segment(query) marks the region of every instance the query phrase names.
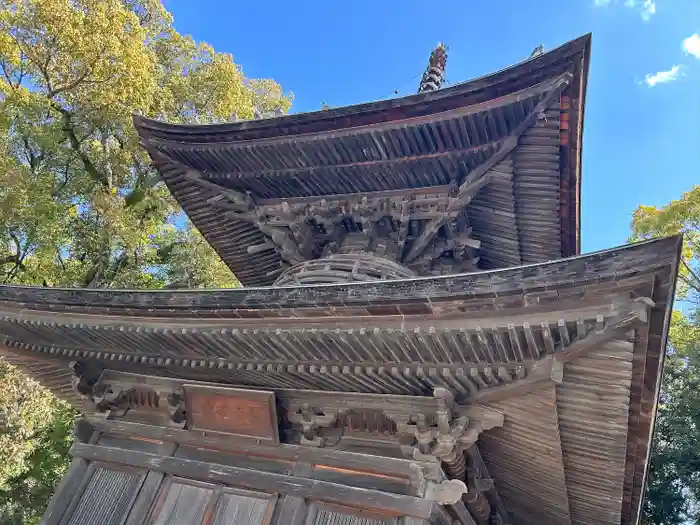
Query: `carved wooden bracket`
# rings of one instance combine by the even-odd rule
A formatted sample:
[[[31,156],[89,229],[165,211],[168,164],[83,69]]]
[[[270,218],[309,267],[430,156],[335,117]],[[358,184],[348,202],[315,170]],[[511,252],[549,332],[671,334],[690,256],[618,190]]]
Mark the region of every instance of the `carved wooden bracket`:
[[[324,439],[317,433],[318,429],[332,427],[335,423],[339,414],[338,410],[316,408],[307,403],[303,403],[295,410],[290,411],[287,416],[290,423],[300,425],[302,429],[301,445],[320,447],[324,445]]]
[[[128,374],[116,374],[110,371],[104,371],[95,379],[95,370],[89,370],[83,363],[75,361],[69,365],[73,371],[75,377],[73,382],[74,388],[82,397],[92,404],[97,412],[107,414],[113,418],[123,418],[128,413],[133,410],[141,411],[145,410],[160,413],[170,427],[177,428],[184,428],[186,421],[186,413],[184,393],[180,388],[149,386],[135,378],[141,377]]]
[[[407,420],[405,414],[388,413],[387,415],[396,421],[399,435],[409,442],[402,447],[403,453],[414,459],[424,461],[437,460],[443,462],[451,477],[464,480],[466,466],[463,452],[475,443],[482,432],[504,425],[504,418],[501,412],[477,405],[465,406],[456,405],[453,395],[445,389],[439,388],[433,392],[437,407],[434,414],[419,413],[410,415]]]
[[[430,482],[427,487],[426,492],[426,499],[430,499],[443,506],[448,505],[453,505],[459,502],[464,494],[468,494],[468,488],[463,481],[456,479],[450,479],[439,483]]]

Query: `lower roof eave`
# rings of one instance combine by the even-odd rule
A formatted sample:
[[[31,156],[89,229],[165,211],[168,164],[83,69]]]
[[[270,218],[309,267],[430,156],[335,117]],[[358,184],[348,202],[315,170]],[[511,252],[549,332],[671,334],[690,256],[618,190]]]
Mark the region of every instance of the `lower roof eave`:
[[[636,524],[642,500],[652,431],[682,238],[671,237],[543,264],[456,276],[358,284],[206,291],[141,291],[61,290],[46,288],[0,287],[0,331],[5,337],[3,354],[57,394],[70,401],[72,380],[67,361],[79,359],[104,367],[188,379],[240,384],[273,389],[296,383],[298,388],[345,389],[425,396],[425,385],[435,381],[453,381],[456,389],[469,378],[498,386],[520,378],[518,368],[548,357],[547,345],[563,343],[553,335],[564,329],[575,344],[578,327],[612,322],[618,304],[626,308],[639,299],[650,308],[633,338],[616,336],[564,364],[562,383],[556,386],[549,415],[556,417],[571,524],[611,523],[616,511],[621,523]],[[515,452],[527,443],[512,436],[529,436],[532,430],[516,423],[542,403],[520,406],[527,398],[511,397],[509,424],[485,439],[487,460],[506,448]],[[451,337],[470,338],[481,364],[465,355],[460,362],[446,363],[439,346],[455,351]],[[501,465],[501,484],[510,503],[522,501],[517,466]],[[520,360],[509,340],[511,329],[526,350],[531,337],[542,345],[542,351]],[[399,363],[388,357],[402,346],[420,354],[418,363]],[[308,359],[294,353],[335,351],[338,362]],[[265,347],[280,353],[276,359],[249,359]],[[598,474],[613,485],[590,482],[590,468],[613,471]],[[619,449],[593,440],[592,430],[618,443]],[[308,337],[311,346],[284,345],[281,335],[295,341]],[[371,352],[363,358],[342,355],[343,350]],[[605,409],[592,401],[597,396],[607,400]],[[616,425],[605,426],[611,415],[604,410],[612,410]],[[341,347],[349,341],[360,341],[359,347]],[[501,344],[506,344],[509,356],[500,356]],[[598,456],[587,456],[595,446],[601,447]],[[502,404],[486,391],[488,403]],[[619,490],[619,501],[604,490]],[[324,329],[312,328],[318,322],[328,323]]]

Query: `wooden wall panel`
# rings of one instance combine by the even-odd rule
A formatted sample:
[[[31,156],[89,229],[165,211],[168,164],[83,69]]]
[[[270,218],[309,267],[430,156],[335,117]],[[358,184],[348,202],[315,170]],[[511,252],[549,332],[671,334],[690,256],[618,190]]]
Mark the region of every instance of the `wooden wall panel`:
[[[76,505],[69,519],[64,522],[70,525],[121,525],[129,512],[144,475],[137,472],[114,470],[99,467],[94,469],[92,476]]]
[[[343,508],[339,507],[313,504],[309,506],[309,511],[305,525],[397,525],[399,522],[397,517],[384,517]]]
[[[214,493],[213,487],[207,486],[193,485],[176,481],[172,481],[164,488],[164,492],[161,496],[161,500],[155,510],[155,515],[151,523],[155,525],[202,525],[206,512]]]
[[[266,525],[270,523],[275,504],[275,500],[266,496],[256,497],[235,493],[224,493],[218,503],[214,516],[213,525]]]

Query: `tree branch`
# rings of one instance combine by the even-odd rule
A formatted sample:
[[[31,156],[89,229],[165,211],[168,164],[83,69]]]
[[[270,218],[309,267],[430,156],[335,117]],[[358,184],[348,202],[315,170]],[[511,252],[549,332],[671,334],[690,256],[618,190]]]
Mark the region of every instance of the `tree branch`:
[[[683,258],[681,258],[681,262],[688,272],[692,277],[695,282],[691,282],[688,280],[686,280],[687,284],[691,287],[697,292],[700,293],[700,278]]]
[[[26,270],[26,266],[24,264],[19,258],[17,255],[9,255],[2,258],[0,258],[0,265],[2,265],[12,263],[19,266],[23,271]]]
[[[38,164],[39,158],[34,152],[29,141],[28,137],[24,136],[23,135],[22,139],[25,151],[26,159],[29,165],[32,172],[36,174],[36,169]]]
[[[24,263],[24,258],[26,257],[26,253],[22,248],[19,238],[11,231],[9,234],[16,246],[16,254],[7,256],[0,260],[0,264],[14,263],[14,267],[7,271],[5,275],[6,282],[14,278],[18,271],[26,271],[26,266]]]
[[[80,143],[76,135],[72,119],[72,114],[54,101],[51,101],[52,106],[62,115],[64,124],[62,129],[68,139],[72,149],[78,156],[91,178],[105,187],[109,188],[109,181],[107,177],[99,171],[86,154],[82,151]]]
[[[16,85],[13,82],[9,72],[8,71],[6,63],[4,60],[0,60],[0,67],[2,68],[3,74],[8,83],[10,87],[14,90],[16,89]]]
[[[72,82],[67,85],[48,90],[47,98],[53,99],[55,96],[67,91],[71,91],[77,87],[82,83],[86,83],[95,84],[104,83],[112,79],[111,78],[96,80],[87,80],[88,76],[93,72],[96,64],[104,55],[107,49],[105,46],[102,51],[97,53],[94,61],[88,66],[86,66],[85,71],[77,78]],[[48,61],[47,66],[48,68]]]
[[[63,190],[70,180],[69,170],[70,166],[70,160],[66,162],[63,173],[64,178],[63,179],[58,186],[54,188],[54,189],[51,193],[51,197],[54,198],[58,197],[61,191]]]
[[[62,256],[61,255],[59,247],[58,249],[57,247],[56,252],[57,258],[61,266],[62,270],[66,271],[65,263]]]

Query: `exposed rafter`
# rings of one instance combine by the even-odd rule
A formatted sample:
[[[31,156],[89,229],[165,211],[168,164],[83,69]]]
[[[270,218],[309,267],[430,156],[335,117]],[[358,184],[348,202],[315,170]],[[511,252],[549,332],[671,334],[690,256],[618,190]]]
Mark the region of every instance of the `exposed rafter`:
[[[232,202],[242,206],[246,209],[252,208],[253,204],[251,197],[245,194],[217,184],[206,179],[198,173],[193,171],[188,171],[185,175],[186,179],[196,184],[226,197]]]
[[[447,212],[452,213],[465,207],[481,188],[490,182],[488,171],[508,156],[517,146],[520,136],[537,121],[569,84],[573,78],[570,73],[564,73],[555,83],[547,94],[515,129],[501,144],[498,150],[491,157],[468,174],[456,192],[456,198],[451,202]],[[449,218],[449,213],[442,217],[434,219],[426,225],[420,235],[414,242],[409,252],[404,259],[404,263],[409,263],[413,260],[426,248],[430,241]]]
[[[619,307],[620,313],[604,322],[600,317],[598,322],[605,325],[593,333],[587,335],[581,334],[577,340],[573,342],[561,352],[556,354],[555,358],[558,362],[565,363],[578,359],[595,347],[609,340],[619,337],[623,337],[635,324],[648,322],[649,308],[654,307],[654,302],[649,298],[643,297],[636,300],[624,303]]]
[[[587,352],[611,340],[624,336],[632,328],[638,324],[647,322],[650,308],[655,304],[650,298],[639,298],[614,305],[614,314],[606,320],[602,315],[597,315],[595,332],[586,333],[585,324],[581,324],[575,340],[567,345],[566,340],[569,336],[561,337],[562,349],[555,349],[551,337],[544,336],[545,345],[552,345],[552,353],[546,357],[534,363],[530,369],[527,377],[478,392],[471,397],[470,401],[476,403],[494,402],[540,389],[555,384],[560,384],[563,379],[563,364],[582,358]]]

